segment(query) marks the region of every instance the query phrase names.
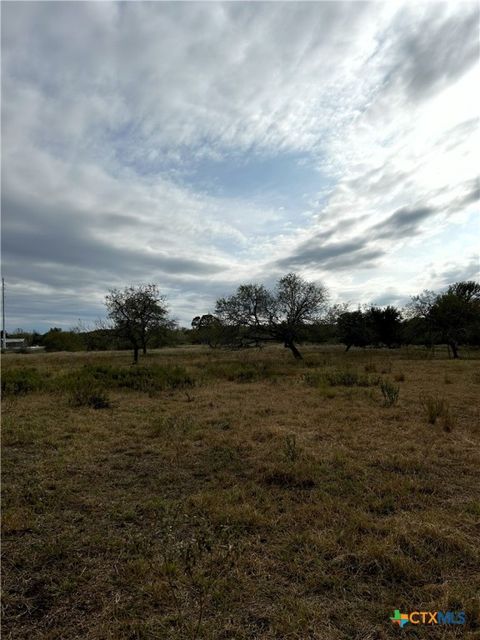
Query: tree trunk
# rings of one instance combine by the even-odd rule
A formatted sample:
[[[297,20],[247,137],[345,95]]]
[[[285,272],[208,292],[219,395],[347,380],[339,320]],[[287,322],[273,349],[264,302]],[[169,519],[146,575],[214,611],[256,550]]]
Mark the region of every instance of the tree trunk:
[[[288,340],[290,341],[286,341],[284,346],[292,351],[292,353],[295,359],[299,360],[303,359],[302,355],[301,354],[297,348],[292,340]]]
[[[139,349],[137,345],[134,345],[134,355],[133,364],[137,364],[138,363]]]
[[[147,349],[146,344],[143,344],[142,351],[144,356],[145,355],[147,354]]]
[[[350,349],[352,345],[351,344],[347,344],[346,347],[345,352],[348,352]]]
[[[456,341],[452,340],[449,344],[449,345],[451,348],[453,354],[453,358],[455,359],[459,359],[458,348]]]

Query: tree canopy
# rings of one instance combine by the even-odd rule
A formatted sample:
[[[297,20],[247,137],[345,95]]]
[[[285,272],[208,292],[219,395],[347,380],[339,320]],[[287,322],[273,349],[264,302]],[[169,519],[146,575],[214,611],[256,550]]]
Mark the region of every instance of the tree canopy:
[[[239,286],[235,294],[216,300],[216,316],[226,325],[235,327],[238,335],[242,338],[256,341],[275,340],[282,341],[285,347],[291,350],[295,358],[302,359],[301,354],[295,344],[299,338],[302,327],[318,319],[327,302],[327,293],[325,288],[321,285],[306,281],[297,274],[290,273],[279,279],[273,291],[267,290],[265,286],[260,284],[246,284]]]
[[[140,348],[146,353],[148,343],[154,332],[168,324],[168,310],[164,296],[160,294],[156,284],[141,284],[136,286],[129,286],[122,289],[111,289],[105,299],[108,317],[113,323],[114,328],[118,335],[129,341],[134,350],[134,363],[138,363],[138,356]]]

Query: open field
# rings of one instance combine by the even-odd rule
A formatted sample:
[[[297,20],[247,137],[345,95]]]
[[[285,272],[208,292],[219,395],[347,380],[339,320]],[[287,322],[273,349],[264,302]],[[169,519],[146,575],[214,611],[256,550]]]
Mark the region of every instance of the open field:
[[[430,360],[422,350],[353,350],[347,354],[335,347],[306,347],[302,363],[281,347],[239,352],[217,351],[196,347],[159,350],[141,360],[139,373],[132,373],[130,352],[9,355],[3,357],[3,632],[6,639],[85,639],[386,640],[407,634],[416,638],[480,638],[480,409],[480,353],[460,361],[449,360],[444,350]],[[388,620],[394,609],[428,611],[465,610],[466,626],[423,626],[402,630]]]

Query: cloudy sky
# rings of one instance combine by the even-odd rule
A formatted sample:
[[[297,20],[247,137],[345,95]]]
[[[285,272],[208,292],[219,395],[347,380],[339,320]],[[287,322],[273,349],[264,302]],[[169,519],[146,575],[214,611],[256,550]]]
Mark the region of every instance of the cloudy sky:
[[[290,270],[327,285],[333,301],[400,303],[425,288],[439,289],[456,280],[478,277],[479,64],[478,3],[282,3],[2,2],[2,263],[7,286],[7,330],[71,326],[80,318],[88,323],[104,315],[103,298],[110,287],[154,281],[168,297],[173,315],[187,326],[194,315],[211,311],[216,298],[246,281],[271,282]]]

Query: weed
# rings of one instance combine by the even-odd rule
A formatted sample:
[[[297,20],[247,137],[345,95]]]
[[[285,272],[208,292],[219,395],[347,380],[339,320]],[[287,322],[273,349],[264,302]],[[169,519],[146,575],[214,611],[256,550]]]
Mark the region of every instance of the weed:
[[[275,486],[284,489],[312,490],[315,486],[315,481],[307,469],[294,469],[278,468],[266,473],[264,477],[264,481],[266,485]]]
[[[167,534],[164,539],[162,572],[176,610],[176,621],[182,632],[183,637],[195,640],[201,636],[202,625],[207,610],[214,602],[216,590],[234,568],[236,561],[236,550],[232,543],[223,539],[224,535],[220,532],[215,534],[209,530],[206,524],[196,527],[193,531],[191,526],[184,532],[181,525],[176,523],[166,528]]]
[[[295,434],[287,434],[284,440],[284,446],[283,448],[285,457],[288,461],[293,463],[298,459],[299,453],[297,442]]]
[[[446,405],[445,400],[440,398],[431,396],[427,396],[424,402],[424,407],[427,417],[428,422],[433,425],[436,423],[437,418],[443,414],[445,410]]]
[[[215,428],[222,431],[226,431],[230,429],[231,425],[230,421],[225,419],[225,420],[214,421],[214,424],[213,422]]]
[[[358,374],[358,372],[346,370],[344,371],[336,370],[334,371],[328,372],[324,375],[327,381],[331,386],[345,386],[349,387],[356,386],[363,387],[374,386],[380,383],[378,376],[363,376]]]
[[[150,427],[150,432],[152,436],[160,436],[164,435],[170,438],[185,435],[193,430],[195,424],[191,416],[180,416],[168,415],[154,420]]]
[[[443,417],[442,424],[444,432],[450,433],[454,429],[456,422],[449,405],[446,402],[443,411]]]
[[[334,371],[326,373],[326,378],[328,382],[331,386],[353,386],[358,385],[359,377],[358,373],[354,371]]]
[[[380,384],[380,388],[384,399],[384,405],[388,407],[392,406],[396,404],[398,400],[400,388],[394,385],[387,380],[383,380]]]
[[[324,388],[326,384],[333,386],[344,386],[351,387],[355,386],[364,387],[375,386],[379,384],[380,380],[377,376],[361,375],[356,371],[346,370],[334,370],[325,372],[310,372],[304,375],[304,380],[307,385],[319,388]]]

